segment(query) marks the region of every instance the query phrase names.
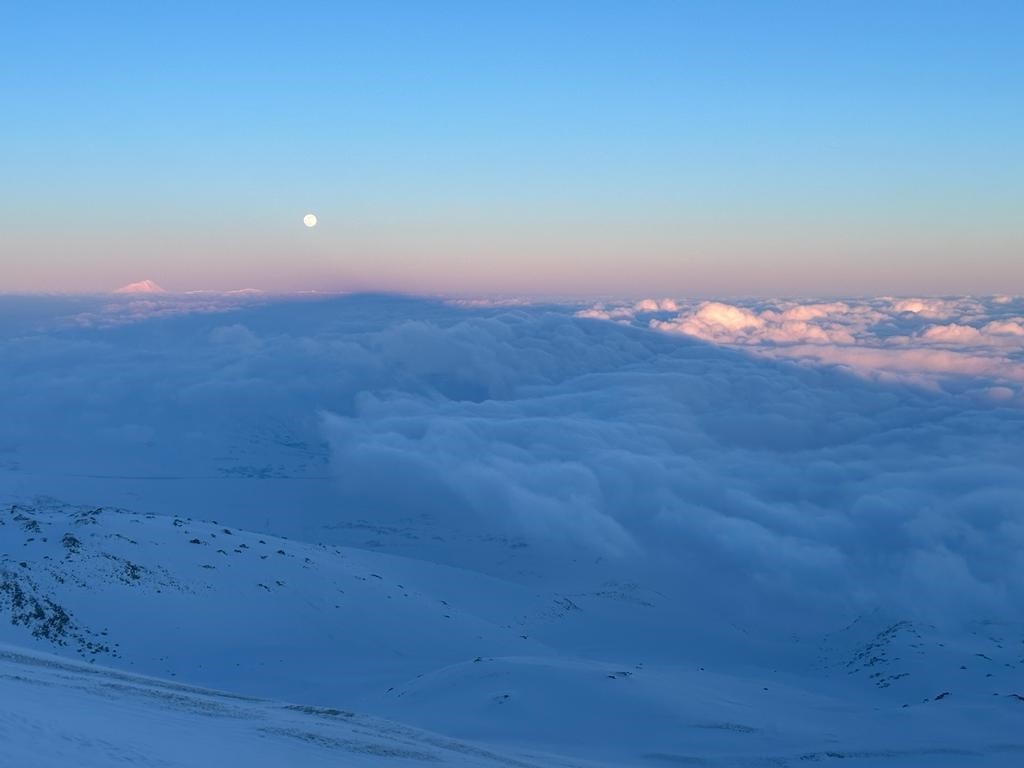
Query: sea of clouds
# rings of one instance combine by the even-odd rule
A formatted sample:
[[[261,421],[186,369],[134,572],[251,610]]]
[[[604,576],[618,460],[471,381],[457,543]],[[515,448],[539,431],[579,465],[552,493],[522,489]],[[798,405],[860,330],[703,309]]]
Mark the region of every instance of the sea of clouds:
[[[946,391],[967,391],[996,400],[1021,402],[1021,387],[1024,382],[1024,303],[1010,295],[981,298],[968,297],[909,299],[878,298],[841,301],[758,300],[745,302],[646,300],[630,303],[602,303],[579,311],[580,316],[648,326],[661,331],[689,336],[721,345],[742,347],[765,356],[798,360],[821,365],[836,365],[880,381],[906,381]]]
[[[7,488],[44,494],[64,474],[202,474],[255,430],[271,425],[288,435],[287,445],[324,446],[323,465],[292,463],[279,443],[268,448],[278,474],[327,474],[332,492],[320,513],[326,521],[349,519],[390,521],[429,516],[441,530],[451,526],[525,539],[552,563],[581,558],[623,571],[642,571],[751,611],[836,618],[875,609],[932,620],[1013,615],[1024,602],[1024,300],[1016,297],[719,302],[672,300],[543,305],[437,301],[388,296],[278,298],[206,295],[147,299],[0,297],[0,474]],[[194,516],[217,517],[196,498]]]

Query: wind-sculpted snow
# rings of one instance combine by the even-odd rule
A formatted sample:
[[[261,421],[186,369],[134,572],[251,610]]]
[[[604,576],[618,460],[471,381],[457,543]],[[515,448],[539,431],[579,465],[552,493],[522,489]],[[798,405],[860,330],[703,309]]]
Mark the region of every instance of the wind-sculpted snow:
[[[923,755],[973,755],[990,764],[1013,764],[1024,649],[1019,610],[1024,601],[1022,349],[1024,302],[1015,298],[720,302],[674,299],[598,306],[453,303],[380,296],[284,299],[157,295],[142,309],[135,298],[0,300],[0,512],[5,591],[0,596],[5,639],[147,673],[325,706],[353,707],[471,739],[524,743],[591,760],[620,749],[612,764],[734,758],[785,763],[860,755],[911,765]],[[64,645],[33,633],[53,616],[68,632]],[[548,727],[554,713],[579,710],[557,734]],[[95,527],[78,526],[76,514],[103,507]],[[984,712],[992,727],[972,731],[971,711]],[[131,615],[149,616],[154,630],[129,621]]]

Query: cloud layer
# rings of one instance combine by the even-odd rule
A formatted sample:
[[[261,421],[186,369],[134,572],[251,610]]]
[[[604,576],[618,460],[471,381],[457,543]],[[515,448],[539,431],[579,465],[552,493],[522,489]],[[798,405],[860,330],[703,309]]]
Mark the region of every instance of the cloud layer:
[[[427,516],[441,532],[455,529],[523,541],[534,571],[566,574],[565,563],[602,563],[609,573],[638,574],[737,611],[830,617],[877,607],[935,617],[1009,614],[1024,598],[1021,441],[1021,302],[971,299],[751,303],[655,301],[597,307],[459,306],[390,297],[216,305],[116,326],[67,324],[84,309],[38,315],[0,337],[0,417],[6,425],[0,465],[26,489],[55,472],[213,473],[253,461],[281,478],[332,474],[332,500],[316,513],[326,529],[345,520],[392,521]],[[439,545],[438,557],[458,565],[467,552]]]
[[[898,380],[947,391],[973,390],[977,396],[1022,403],[1021,389],[1024,384],[1024,299],[1004,296],[984,298],[867,299],[823,302],[783,300],[727,303],[715,301],[687,302],[670,300],[598,305],[579,311],[578,316],[614,320],[705,340],[721,345],[740,347],[768,357],[792,359],[815,365],[834,365],[876,380]]]

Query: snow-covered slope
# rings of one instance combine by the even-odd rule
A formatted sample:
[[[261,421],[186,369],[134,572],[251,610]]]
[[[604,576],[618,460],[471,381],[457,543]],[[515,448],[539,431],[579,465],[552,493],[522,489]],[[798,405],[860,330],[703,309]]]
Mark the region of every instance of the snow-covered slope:
[[[10,613],[11,623],[0,623],[0,638],[48,649],[55,647],[87,659],[246,693],[329,702],[359,700],[432,669],[481,655],[544,654],[544,646],[524,635],[523,623],[541,602],[521,587],[437,565],[355,549],[306,544],[176,517],[142,516],[109,509],[73,507],[45,501],[32,505],[10,505],[0,512],[0,609]]]
[[[155,768],[187,768],[235,765],[251,768],[278,768],[286,766],[373,768],[434,764],[465,768],[537,768],[565,763],[536,755],[507,753],[339,709],[271,701],[134,675],[0,645],[0,757],[4,766],[73,766],[92,768],[126,765]]]
[[[0,607],[12,620],[0,628],[3,640],[188,685],[364,712],[509,750],[555,753],[619,765],[644,764],[651,759],[774,760],[776,765],[823,756],[890,755],[911,761],[926,755],[971,755],[998,763],[1017,743],[1014,734],[1024,710],[1024,633],[1019,626],[957,628],[956,632],[869,616],[838,632],[772,642],[691,614],[671,596],[633,586],[566,595],[425,561],[353,548],[306,544],[185,518],[149,515],[41,501],[7,506],[0,514]],[[956,723],[983,717],[985,729],[959,730]],[[623,624],[653,635],[643,642]]]

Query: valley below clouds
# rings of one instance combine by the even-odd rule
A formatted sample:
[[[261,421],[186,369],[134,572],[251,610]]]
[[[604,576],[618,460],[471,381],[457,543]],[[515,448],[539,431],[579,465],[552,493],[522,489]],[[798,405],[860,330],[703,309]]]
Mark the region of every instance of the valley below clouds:
[[[0,688],[26,687],[49,658],[132,676],[133,697],[165,680],[194,687],[187,705],[206,729],[209,689],[251,698],[242,706],[275,745],[297,743],[313,766],[332,739],[350,744],[352,765],[413,764],[424,754],[457,765],[799,765],[848,758],[862,765],[1016,765],[1024,746],[1017,733],[1024,704],[1024,464],[1024,298],[996,297],[555,302],[448,301],[384,295],[276,297],[256,294],[0,298],[0,642],[7,644]],[[283,705],[359,713],[372,739],[320,715],[312,729]],[[72,710],[104,687],[91,680],[59,700]],[[173,735],[150,750],[174,766]],[[0,708],[0,733],[14,732],[17,712]],[[256,731],[235,727],[246,750]]]

